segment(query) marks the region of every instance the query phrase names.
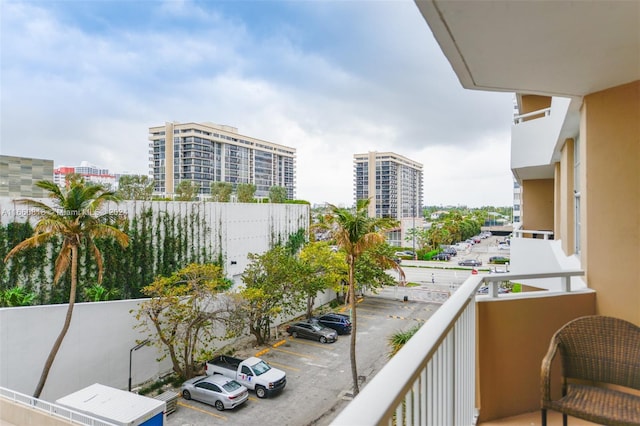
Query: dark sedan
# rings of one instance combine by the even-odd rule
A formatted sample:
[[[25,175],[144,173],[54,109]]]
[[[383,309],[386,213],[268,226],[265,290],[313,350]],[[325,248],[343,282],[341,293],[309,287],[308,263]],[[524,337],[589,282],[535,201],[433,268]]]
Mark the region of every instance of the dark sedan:
[[[437,261],[449,261],[451,256],[448,254],[443,252],[437,254],[432,257],[432,260]]]
[[[458,265],[463,266],[481,266],[482,264],[483,263],[479,260],[475,259],[465,259],[458,262]]]
[[[330,328],[324,326],[318,323],[304,322],[298,322],[287,326],[287,332],[295,338],[299,337],[313,340],[317,340],[322,343],[333,342],[337,341],[337,332]]]
[[[337,331],[338,334],[348,334],[351,332],[352,326],[349,316],[341,314],[329,313],[319,317],[315,319],[319,324]]]

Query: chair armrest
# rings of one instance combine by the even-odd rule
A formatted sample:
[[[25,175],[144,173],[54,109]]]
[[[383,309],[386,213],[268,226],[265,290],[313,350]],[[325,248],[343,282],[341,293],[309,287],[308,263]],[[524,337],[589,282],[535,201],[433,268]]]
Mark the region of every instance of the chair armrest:
[[[551,341],[549,348],[542,362],[541,369],[541,396],[543,405],[545,401],[551,401],[551,365],[554,358],[557,352],[558,348],[558,342],[554,337]]]

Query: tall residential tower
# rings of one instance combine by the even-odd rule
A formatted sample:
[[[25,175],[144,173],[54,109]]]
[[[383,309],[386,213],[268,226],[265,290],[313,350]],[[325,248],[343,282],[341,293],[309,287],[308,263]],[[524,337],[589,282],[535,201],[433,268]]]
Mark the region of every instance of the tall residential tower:
[[[200,194],[209,194],[211,182],[228,182],[233,184],[234,188],[239,184],[254,184],[256,188],[255,197],[267,197],[271,186],[280,186],[286,188],[289,200],[295,198],[295,171],[296,149],[239,134],[237,128],[209,123],[186,123],[168,122],[163,126],[149,127],[150,171],[155,183],[154,192],[171,196],[181,181],[186,180],[200,184]]]
[[[371,152],[364,154],[354,154],[355,192],[355,199],[372,199],[369,208],[369,217],[385,217],[397,219],[421,217],[423,182],[423,165],[400,155],[389,152]]]

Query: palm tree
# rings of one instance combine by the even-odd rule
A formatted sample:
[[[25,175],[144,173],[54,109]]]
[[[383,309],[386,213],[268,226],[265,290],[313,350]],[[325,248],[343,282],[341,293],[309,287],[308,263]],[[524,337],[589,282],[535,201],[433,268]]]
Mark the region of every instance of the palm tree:
[[[108,201],[118,202],[119,198],[113,192],[106,190],[102,185],[86,184],[83,178],[70,180],[66,189],[62,189],[52,182],[43,180],[36,183],[38,187],[48,191],[49,198],[53,199],[53,207],[41,202],[29,199],[21,199],[16,201],[38,211],[39,220],[34,229],[33,235],[15,246],[5,257],[5,262],[14,255],[24,249],[38,246],[53,237],[62,237],[62,246],[55,262],[53,284],[57,283],[70,266],[71,282],[68,307],[63,327],[52,348],[43,368],[40,379],[33,396],[39,398],[54,360],[70,325],[76,296],[79,250],[83,245],[89,249],[96,261],[98,274],[98,284],[102,279],[103,265],[102,256],[95,243],[96,238],[111,237],[123,247],[128,246],[128,236],[111,224],[119,218],[116,214],[100,212],[100,208]]]
[[[357,201],[355,213],[351,210],[329,205],[331,214],[328,220],[334,225],[333,232],[337,245],[345,251],[348,268],[348,300],[351,310],[352,329],[350,347],[350,355],[354,396],[358,395],[359,391],[356,357],[356,336],[357,326],[355,288],[355,267],[357,259],[366,251],[384,242],[385,238],[384,231],[397,226],[397,221],[387,218],[371,218],[367,215],[369,199],[362,199]],[[393,259],[383,256],[379,256],[375,259],[382,266],[395,269],[400,269]],[[375,255],[374,251],[369,252]]]

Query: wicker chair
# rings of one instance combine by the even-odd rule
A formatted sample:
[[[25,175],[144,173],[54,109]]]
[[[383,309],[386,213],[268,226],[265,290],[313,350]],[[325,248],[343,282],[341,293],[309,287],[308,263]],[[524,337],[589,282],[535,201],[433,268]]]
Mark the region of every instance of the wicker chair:
[[[542,362],[541,377],[542,398],[541,403],[542,425],[546,426],[546,413],[548,408],[563,413],[563,425],[567,426],[567,415],[604,425],[640,425],[640,394],[627,393],[623,388],[602,387],[602,384],[616,385],[630,389],[640,390],[640,328],[624,320],[603,316],[586,316],[570,321],[554,334],[548,351]],[[550,374],[552,360],[559,351],[561,359],[562,371],[562,399],[551,400],[551,383]]]

